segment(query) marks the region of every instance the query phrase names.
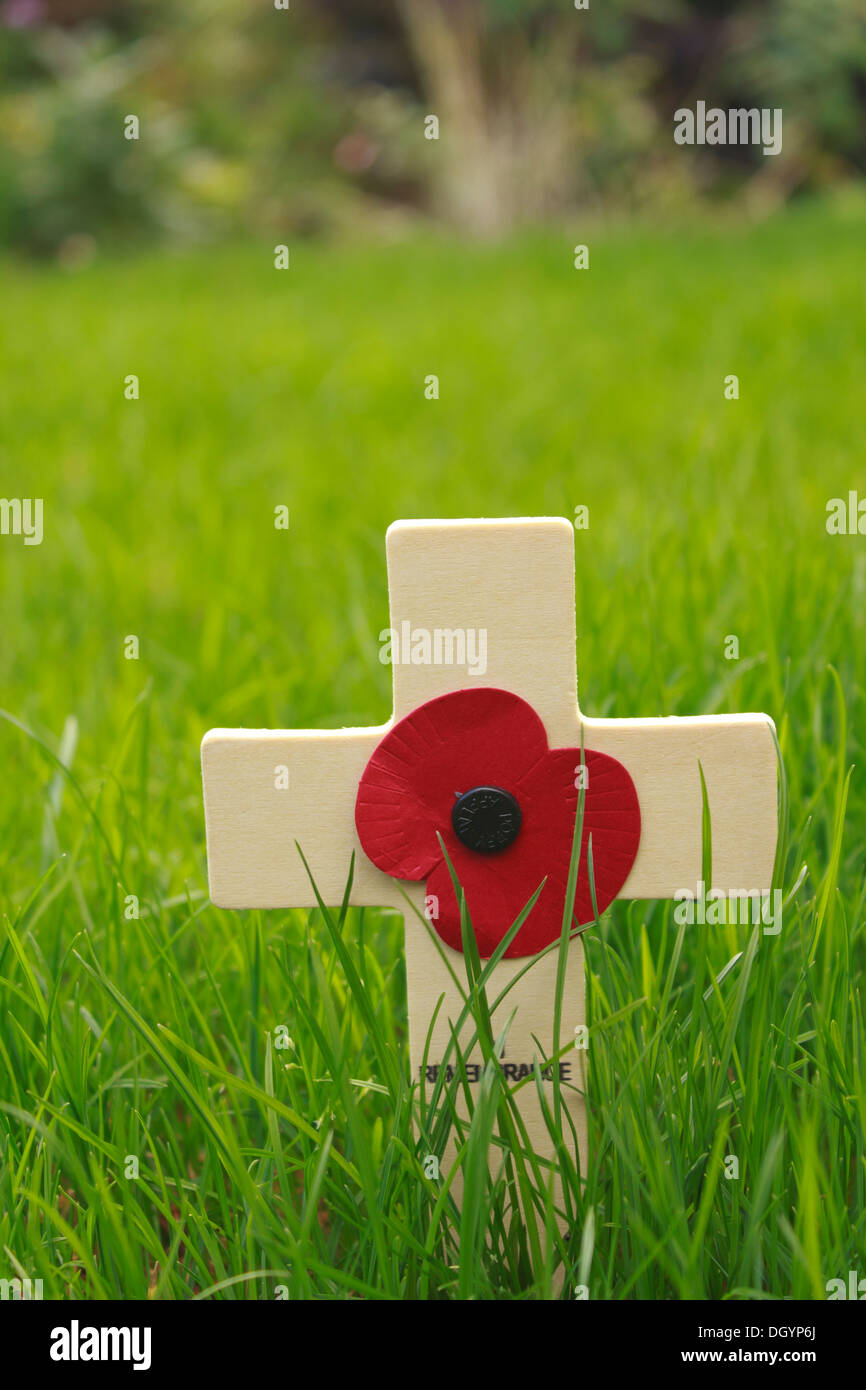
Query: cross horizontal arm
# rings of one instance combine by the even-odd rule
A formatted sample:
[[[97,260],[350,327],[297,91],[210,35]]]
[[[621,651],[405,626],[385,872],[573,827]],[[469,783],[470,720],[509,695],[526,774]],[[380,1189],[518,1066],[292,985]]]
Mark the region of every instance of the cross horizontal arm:
[[[702,800],[700,768],[706,780],[712,835],[712,886],[731,894],[770,889],[777,839],[777,760],[773,721],[763,713],[681,718],[583,719],[585,745],[617,758],[627,769],[637,789],[641,815],[641,840],[636,860],[619,896],[627,898],[668,898],[680,890],[695,891],[702,869]]]
[[[331,907],[343,899],[353,849],[356,854],[352,896],[353,904],[406,907],[396,882],[377,870],[362,851],[354,828],[354,808],[359,780],[367,761],[389,726],[328,731],[211,730],[204,738],[201,751],[211,900],[218,906],[229,908],[278,908],[315,906],[315,896],[294,842],[301,846],[324,902]],[[410,892],[416,885],[402,885]]]

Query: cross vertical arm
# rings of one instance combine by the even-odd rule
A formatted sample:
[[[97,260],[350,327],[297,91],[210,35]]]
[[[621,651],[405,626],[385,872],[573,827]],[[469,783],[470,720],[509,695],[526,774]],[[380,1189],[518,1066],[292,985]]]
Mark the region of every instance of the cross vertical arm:
[[[394,666],[394,718],[399,719],[433,697],[474,684],[504,688],[528,701],[542,719],[552,746],[573,741],[577,705],[573,526],[563,517],[458,521],[400,521],[389,527],[386,540],[392,629],[399,632],[405,622],[414,629],[484,633],[485,668],[476,672],[448,664]]]

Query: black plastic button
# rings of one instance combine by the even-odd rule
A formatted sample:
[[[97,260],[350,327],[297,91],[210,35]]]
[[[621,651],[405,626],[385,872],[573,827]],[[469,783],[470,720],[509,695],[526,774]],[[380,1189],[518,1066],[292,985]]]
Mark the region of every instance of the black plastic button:
[[[464,845],[478,853],[491,854],[507,848],[515,839],[521,829],[522,815],[519,803],[509,792],[494,786],[479,786],[460,795],[452,808],[452,823],[455,833]]]

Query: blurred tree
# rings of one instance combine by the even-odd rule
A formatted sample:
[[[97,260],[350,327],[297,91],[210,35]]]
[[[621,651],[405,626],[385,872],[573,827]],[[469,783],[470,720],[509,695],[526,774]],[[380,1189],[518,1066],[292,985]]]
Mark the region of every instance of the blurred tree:
[[[501,231],[519,219],[522,212],[534,217],[565,205],[575,190],[570,159],[572,140],[572,104],[578,35],[571,17],[532,0],[463,0],[396,0],[431,109],[439,119],[441,145],[434,183],[441,210],[469,231],[482,234]]]
[[[295,0],[288,11],[236,0],[0,0],[0,240],[45,253],[117,239],[315,232],[368,220],[382,228],[430,212],[475,235],[494,235],[518,224],[604,205],[623,210],[676,205],[696,196],[747,196],[763,204],[836,179],[862,175],[866,161],[866,0],[607,0],[578,11],[569,0]],[[673,112],[702,98],[709,104],[783,107],[784,154],[767,160],[754,147],[679,148],[672,140]],[[124,139],[124,117],[139,117],[141,139]],[[439,140],[424,140],[426,115],[439,117]]]

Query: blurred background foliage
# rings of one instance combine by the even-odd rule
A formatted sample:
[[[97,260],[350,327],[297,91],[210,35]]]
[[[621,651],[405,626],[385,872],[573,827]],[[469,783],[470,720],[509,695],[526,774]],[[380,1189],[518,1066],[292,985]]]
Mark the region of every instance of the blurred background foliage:
[[[664,215],[710,199],[760,214],[786,199],[861,176],[866,159],[866,0],[592,0],[585,11],[566,0],[291,0],[287,11],[261,0],[4,0],[0,7],[0,244],[74,264],[104,247],[161,239],[199,242],[249,234],[283,237],[342,231],[395,236],[421,218],[443,219],[467,234],[486,236],[579,212]],[[759,147],[678,148],[673,142],[673,112],[700,99],[718,106],[782,107],[785,143],[779,157],[764,157]],[[425,139],[425,115],[439,117],[440,139]],[[124,138],[128,115],[139,117],[140,140]]]

